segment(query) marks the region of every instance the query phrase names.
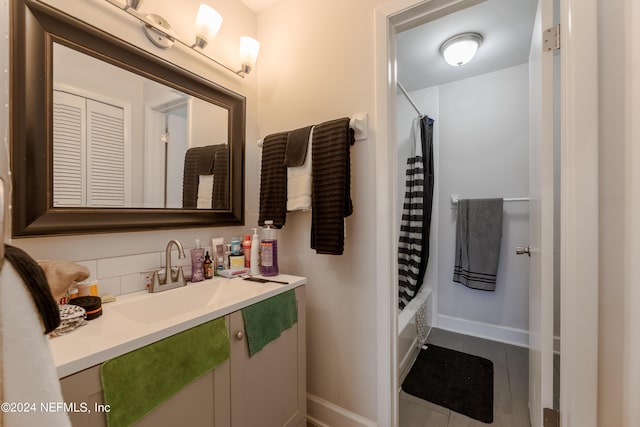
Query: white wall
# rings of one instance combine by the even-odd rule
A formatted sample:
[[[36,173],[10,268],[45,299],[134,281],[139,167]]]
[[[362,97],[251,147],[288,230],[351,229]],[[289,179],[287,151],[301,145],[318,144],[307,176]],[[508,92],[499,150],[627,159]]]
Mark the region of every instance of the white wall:
[[[528,206],[526,202],[508,202],[504,204],[503,233],[496,291],[489,292],[470,289],[452,281],[455,243],[455,209],[451,209],[450,194],[458,194],[465,198],[528,197],[528,65],[517,66],[439,86],[439,122],[437,187],[438,237],[437,309],[439,326],[471,334],[488,336],[492,338],[525,344],[528,325],[528,259],[515,256],[515,245],[525,245],[528,240]],[[424,102],[425,91],[416,91],[411,94],[417,103]]]

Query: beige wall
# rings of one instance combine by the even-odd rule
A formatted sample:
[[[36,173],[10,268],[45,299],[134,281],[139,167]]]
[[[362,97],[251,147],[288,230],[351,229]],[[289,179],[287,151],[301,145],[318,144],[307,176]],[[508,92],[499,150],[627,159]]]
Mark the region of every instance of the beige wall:
[[[310,213],[295,212],[288,215],[286,224],[281,233],[281,264],[287,271],[307,277],[308,349],[308,393],[372,421],[377,419],[376,396],[376,376],[387,374],[376,370],[376,302],[375,263],[392,261],[374,259],[376,227],[374,216],[376,192],[375,183],[375,128],[371,121],[375,115],[374,92],[374,8],[383,1],[359,0],[283,0],[258,15],[258,35],[263,47],[258,67],[259,129],[261,137],[272,133],[363,112],[368,112],[370,123],[369,139],[356,142],[351,151],[353,215],[347,219],[345,253],[341,256],[317,255],[310,247]],[[248,176],[248,186],[258,186],[258,177]],[[309,410],[312,416],[320,417],[311,404]]]

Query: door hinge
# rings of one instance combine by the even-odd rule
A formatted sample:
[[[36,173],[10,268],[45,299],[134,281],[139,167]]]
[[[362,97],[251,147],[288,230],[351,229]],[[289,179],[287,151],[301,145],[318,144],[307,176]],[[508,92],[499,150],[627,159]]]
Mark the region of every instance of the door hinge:
[[[543,51],[554,51],[560,49],[560,23],[547,29],[543,33]]]
[[[543,427],[560,427],[560,415],[558,410],[547,408],[543,408]]]

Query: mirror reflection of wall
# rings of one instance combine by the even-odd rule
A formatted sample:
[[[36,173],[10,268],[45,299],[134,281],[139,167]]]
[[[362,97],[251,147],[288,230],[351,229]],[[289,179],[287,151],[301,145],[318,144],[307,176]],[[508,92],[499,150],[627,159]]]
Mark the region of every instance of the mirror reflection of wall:
[[[189,148],[211,145],[228,144],[228,111],[221,107],[99,60],[54,42],[54,160],[53,207],[125,207],[148,208],[183,208],[183,178],[185,154]],[[198,208],[226,209],[229,205],[228,199],[217,206],[199,204]],[[220,181],[228,185],[228,176],[217,176]]]

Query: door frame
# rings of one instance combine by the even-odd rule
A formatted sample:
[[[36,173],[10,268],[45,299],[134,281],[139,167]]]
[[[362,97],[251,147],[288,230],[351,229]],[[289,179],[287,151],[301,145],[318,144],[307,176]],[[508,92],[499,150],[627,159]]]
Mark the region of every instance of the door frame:
[[[561,74],[560,79],[561,101],[561,217],[560,222],[561,244],[561,359],[568,362],[561,368],[561,424],[566,427],[595,426],[597,421],[598,284],[598,187],[597,0],[560,0],[561,47]],[[376,158],[375,162],[377,195],[375,207],[375,216],[378,227],[376,235],[376,260],[394,260],[397,216],[394,209],[389,209],[396,199],[397,172],[395,147],[396,123],[396,88],[395,50],[397,31],[419,21],[443,16],[467,5],[470,0],[392,0],[378,7],[374,12],[375,52]],[[394,263],[376,263],[377,335],[377,391],[378,425],[396,426],[398,422],[397,326],[397,295],[394,284],[398,281]]]
[[[625,55],[626,60],[625,67],[627,71],[625,85],[625,122],[626,126],[625,133],[626,158],[625,171],[625,228],[626,232],[625,245],[625,274],[624,278],[625,286],[624,296],[625,304],[625,328],[624,335],[625,347],[623,351],[624,361],[624,385],[623,416],[624,426],[628,427],[640,425],[640,408],[637,403],[640,399],[640,367],[637,362],[640,358],[640,289],[637,285],[637,278],[640,274],[640,265],[637,261],[640,257],[640,225],[637,221],[640,216],[640,201],[637,196],[640,191],[640,170],[632,166],[640,164],[640,149],[637,143],[640,137],[640,123],[637,119],[640,115],[640,53],[637,47],[640,43],[640,27],[634,24],[640,20],[640,5],[634,0],[626,0],[624,9],[626,34]]]

